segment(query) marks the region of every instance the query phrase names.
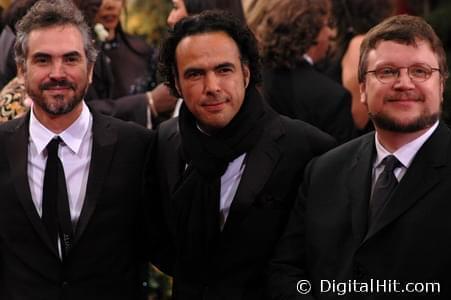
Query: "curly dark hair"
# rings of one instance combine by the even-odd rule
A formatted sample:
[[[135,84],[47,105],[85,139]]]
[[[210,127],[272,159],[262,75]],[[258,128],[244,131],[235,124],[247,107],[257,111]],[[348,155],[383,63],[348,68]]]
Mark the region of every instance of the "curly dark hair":
[[[317,37],[324,25],[324,17],[328,14],[330,5],[328,0],[278,0],[276,5],[272,9],[268,11],[261,24],[257,29],[257,34],[260,45],[261,54],[264,65],[269,68],[282,67],[293,68],[297,66],[300,62],[304,60],[303,56],[311,46],[315,45]]]
[[[188,36],[212,32],[224,32],[234,40],[239,50],[242,63],[248,66],[251,74],[250,81],[250,86],[254,86],[261,82],[261,78],[260,63],[256,39],[248,27],[244,25],[235,17],[231,13],[223,11],[206,11],[197,15],[189,16],[184,18],[175,25],[173,29],[169,31],[169,35],[164,41],[161,47],[159,63],[159,70],[161,75],[165,81],[165,83],[170,89],[174,96],[181,97],[176,88],[176,79],[178,76],[176,56],[176,49],[181,40]]]

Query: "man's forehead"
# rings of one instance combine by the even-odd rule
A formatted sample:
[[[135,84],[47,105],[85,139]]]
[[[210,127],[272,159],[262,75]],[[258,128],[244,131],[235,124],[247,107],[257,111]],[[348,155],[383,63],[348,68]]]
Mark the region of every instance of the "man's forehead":
[[[407,60],[421,58],[427,61],[432,59],[437,60],[437,53],[433,50],[431,45],[429,41],[422,39],[415,39],[415,41],[409,42],[405,41],[393,40],[381,40],[376,43],[374,48],[369,50],[368,55],[369,60],[373,60],[379,58],[384,57],[402,60]],[[408,51],[408,56],[404,51]]]
[[[229,35],[221,31],[211,32],[203,33],[187,36],[180,41],[176,49],[176,60],[182,60],[193,61],[195,60],[200,62],[208,60],[233,60],[240,59],[240,52],[237,44]]]
[[[36,53],[45,53],[49,55],[64,55],[70,53],[76,52],[84,56],[84,47],[82,35],[78,28],[72,25],[62,25],[60,26],[56,26],[40,28],[32,30],[30,33],[28,41],[28,54],[33,55]]]

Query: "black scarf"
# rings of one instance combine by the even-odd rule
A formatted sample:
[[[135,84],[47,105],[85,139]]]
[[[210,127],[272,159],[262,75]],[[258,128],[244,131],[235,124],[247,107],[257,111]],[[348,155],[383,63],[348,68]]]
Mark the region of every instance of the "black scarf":
[[[208,266],[213,267],[211,262],[219,235],[219,221],[220,183],[221,176],[225,173],[229,163],[250,150],[258,141],[262,133],[264,124],[270,113],[256,89],[250,88],[246,93],[245,99],[240,110],[228,125],[211,136],[202,133],[197,127],[196,119],[183,104],[179,116],[179,125],[182,143],[183,153],[188,166],[181,183],[172,196],[176,208],[177,224],[177,234],[176,238],[178,251],[176,275],[193,280],[198,279],[208,282],[209,274]]]

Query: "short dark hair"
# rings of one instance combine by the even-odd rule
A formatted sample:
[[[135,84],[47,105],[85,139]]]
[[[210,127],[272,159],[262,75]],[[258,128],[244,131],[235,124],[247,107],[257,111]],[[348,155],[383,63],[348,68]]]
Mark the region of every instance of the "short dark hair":
[[[94,64],[96,59],[97,53],[91,33],[91,30],[86,23],[82,14],[78,8],[74,5],[72,1],[64,0],[41,0],[34,4],[28,12],[18,23],[16,27],[17,31],[15,46],[16,63],[25,68],[25,62],[28,51],[28,41],[30,33],[34,30],[56,26],[72,25],[78,28],[83,38],[84,48],[88,63]]]
[[[161,48],[159,70],[167,85],[175,96],[180,97],[176,88],[175,79],[178,75],[177,70],[176,49],[181,40],[186,37],[204,33],[219,32],[224,32],[234,40],[239,50],[242,63],[248,66],[250,71],[250,86],[254,86],[261,81],[260,63],[256,39],[248,27],[244,25],[230,13],[223,11],[206,11],[197,15],[189,16],[176,23],[174,27],[169,33]]]
[[[366,35],[361,45],[358,72],[358,78],[360,83],[364,82],[366,73],[368,66],[368,54],[371,50],[376,48],[380,41],[392,41],[408,45],[416,46],[418,40],[428,42],[432,50],[437,55],[440,72],[444,83],[448,77],[448,69],[446,59],[446,55],[441,41],[436,34],[431,26],[421,17],[406,15],[397,15],[389,18],[372,28]]]

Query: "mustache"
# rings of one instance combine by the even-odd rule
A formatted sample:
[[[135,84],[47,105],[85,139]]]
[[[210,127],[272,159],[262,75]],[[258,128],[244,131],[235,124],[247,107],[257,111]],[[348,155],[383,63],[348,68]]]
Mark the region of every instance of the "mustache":
[[[40,84],[39,88],[42,90],[46,90],[54,88],[67,88],[75,90],[76,86],[74,83],[64,79],[62,80],[54,80]]]
[[[425,98],[424,95],[418,94],[417,92],[413,91],[406,91],[402,92],[396,92],[391,94],[384,97],[385,102],[395,101],[410,100],[419,101],[424,102]]]
[[[212,105],[223,102],[227,102],[229,100],[229,96],[217,93],[215,94],[211,94],[209,95],[201,101],[202,106],[203,105]]]

